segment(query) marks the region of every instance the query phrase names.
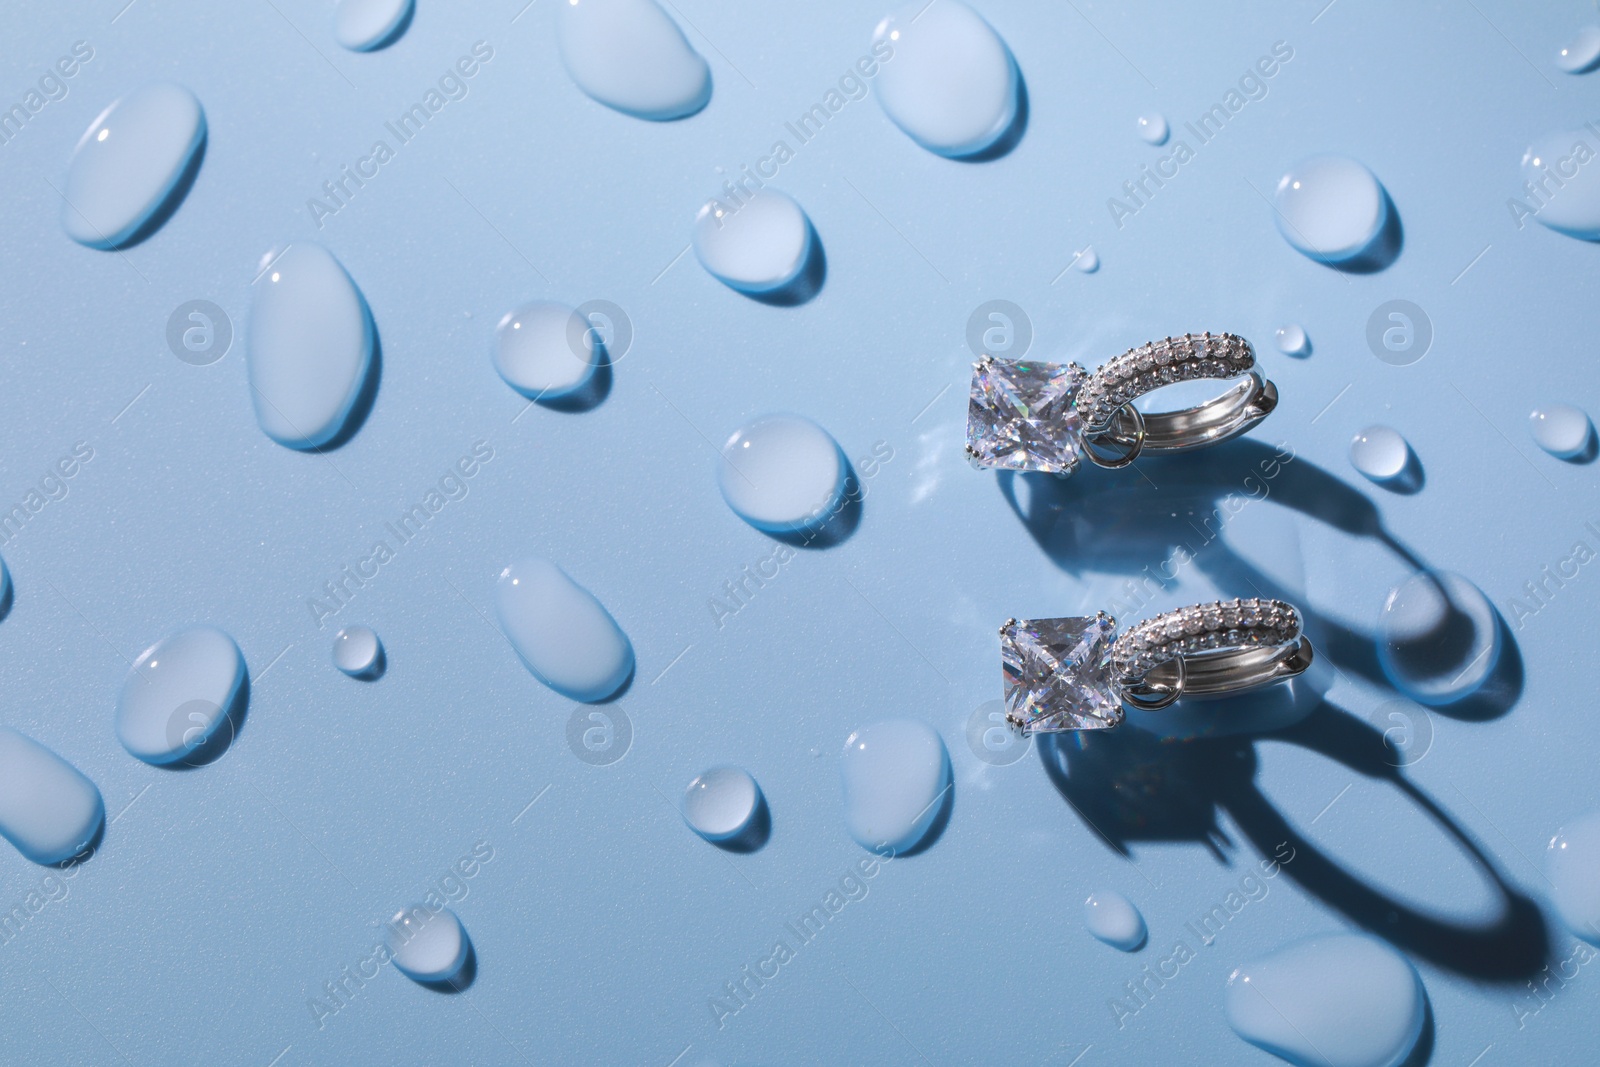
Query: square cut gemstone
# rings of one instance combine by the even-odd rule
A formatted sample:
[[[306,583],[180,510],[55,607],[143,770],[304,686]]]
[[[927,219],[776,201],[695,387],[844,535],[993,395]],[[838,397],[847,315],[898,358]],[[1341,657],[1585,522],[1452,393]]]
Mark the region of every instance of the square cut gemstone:
[[[1082,455],[1081,421],[1073,402],[1087,374],[1074,363],[1056,364],[1024,360],[1011,361],[987,357],[974,365],[969,402],[967,449],[978,465],[1012,470],[1069,473],[1075,469]]]
[[[1010,621],[1000,631],[1007,720],[1029,733],[1108,728],[1121,723],[1123,716],[1122,700],[1114,680],[1111,653],[1116,634],[1115,620],[1102,616]]]

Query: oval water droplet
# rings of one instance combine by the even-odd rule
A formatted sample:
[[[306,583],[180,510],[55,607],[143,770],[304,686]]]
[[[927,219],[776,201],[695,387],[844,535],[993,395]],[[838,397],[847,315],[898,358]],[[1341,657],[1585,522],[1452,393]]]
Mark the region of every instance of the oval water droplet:
[[[1571,41],[1559,50],[1555,61],[1557,68],[1567,73],[1578,74],[1592,70],[1596,65],[1600,65],[1600,26],[1592,25],[1584,25],[1576,31]]]
[[[315,243],[295,243],[273,258],[256,282],[249,325],[247,363],[254,407],[260,426],[269,437],[290,448],[311,449],[325,445],[343,433],[372,383],[375,326],[363,295],[334,255]]]
[[[906,851],[922,841],[941,813],[951,781],[948,753],[938,733],[921,720],[900,719],[877,722],[857,730],[847,738],[841,763],[845,824],[850,835],[863,847],[873,851]]]
[[[1300,1067],[1397,1067],[1407,1059],[1421,1034],[1426,1012],[1426,997],[1421,980],[1411,963],[1387,944],[1371,936],[1341,933],[1314,937],[1291,944],[1237,968],[1228,980],[1224,1004],[1229,1025],[1245,1040]]]
[[[1599,141],[1586,130],[1556,131],[1535,139],[1522,156],[1520,168],[1522,188],[1515,193],[1510,205],[1519,222],[1530,212],[1533,219],[1550,229],[1583,240],[1600,241],[1600,167],[1592,165]]]
[[[1562,922],[1576,935],[1596,944],[1600,944],[1600,813],[1588,813],[1569,822],[1559,830],[1549,843],[1546,856],[1546,870],[1552,887],[1551,900]]]
[[[1359,258],[1378,240],[1388,222],[1388,199],[1378,179],[1360,162],[1340,155],[1322,155],[1306,159],[1284,174],[1278,183],[1275,196],[1275,219],[1283,239],[1305,255],[1320,262],[1339,264]]]
[[[1084,907],[1084,920],[1086,927],[1093,936],[1105,943],[1126,952],[1134,952],[1146,942],[1147,930],[1142,914],[1126,896],[1114,890],[1104,889],[1091,894],[1086,900]]]
[[[496,607],[503,631],[526,666],[541,682],[570,699],[592,703],[612,697],[631,677],[635,661],[631,643],[607,610],[594,595],[571,579],[559,566],[544,558],[528,557],[503,569],[496,585]]]
[[[883,18],[872,37],[874,55],[887,50],[893,57],[883,62],[874,81],[876,97],[888,117],[921,146],[940,155],[957,158],[975,155],[989,148],[1010,132],[1019,107],[1019,74],[1007,45],[979,14],[960,0],[915,0]]]
[[[1436,706],[1452,703],[1474,693],[1495,670],[1501,650],[1499,619],[1489,601],[1475,585],[1463,577],[1448,572],[1420,572],[1394,589],[1387,597],[1379,619],[1377,649],[1379,662],[1386,676],[1402,693],[1421,703]]]
[[[63,193],[62,224],[68,235],[85,246],[103,249],[119,248],[159,225],[181,197],[206,136],[206,121],[200,102],[186,87],[164,82],[148,85],[120,97],[97,116],[74,148]]]
[[[648,120],[665,121],[690,116],[705,107],[712,93],[711,73],[705,59],[695,51],[675,22],[655,0],[568,0],[558,5],[558,37],[562,59],[573,81],[592,99],[621,112]]]
[[[1372,425],[1355,434],[1350,445],[1350,461],[1357,471],[1373,481],[1381,483],[1398,479],[1406,470],[1410,461],[1410,448],[1404,437],[1390,426]]]
[[[760,808],[761,794],[757,784],[750,774],[740,767],[713,767],[689,782],[682,804],[682,815],[688,825],[705,840],[716,843],[728,841],[738,837],[749,829]]]
[[[574,309],[554,302],[534,301],[506,314],[496,328],[493,356],[495,368],[505,382],[523,395],[533,399],[553,400],[568,396],[583,388],[593,376],[600,357],[591,327]]]
[[[56,753],[16,730],[0,725],[0,833],[34,864],[56,864],[82,853],[98,834],[105,816],[102,797],[94,783]]]
[[[1157,146],[1165,144],[1169,137],[1170,130],[1168,122],[1161,113],[1151,112],[1139,116],[1137,120],[1137,126],[1140,137],[1148,143]]]
[[[352,678],[365,679],[375,678],[383,672],[385,656],[382,644],[376,632],[364,625],[353,625],[342,629],[336,634],[333,645],[333,660],[339,670]]]
[[[763,187],[735,208],[714,200],[703,206],[696,216],[692,240],[697,257],[708,272],[736,291],[759,294],[771,292],[792,284],[805,268],[812,249],[812,225],[802,208],[791,197],[774,189]]]
[[[391,43],[400,35],[413,12],[413,0],[341,0],[335,12],[333,30],[335,40],[344,48],[360,52],[374,50]]]
[[[1580,409],[1567,404],[1551,404],[1535,410],[1530,415],[1531,430],[1536,443],[1545,451],[1558,458],[1569,459],[1581,456],[1588,448],[1593,430],[1587,414]]]
[[[1101,260],[1093,246],[1087,246],[1075,255],[1071,265],[1075,269],[1082,273],[1090,274],[1098,271],[1101,265]]]
[[[125,679],[116,713],[116,731],[120,742],[131,755],[154,766],[182,762],[195,763],[217,754],[231,742],[231,736],[218,736],[218,731],[229,727],[246,677],[246,661],[230,635],[210,625],[196,625],[178,631],[149,646],[135,661]]]
[[[390,920],[387,937],[388,947],[393,963],[404,974],[418,982],[431,983],[448,982],[457,977],[466,963],[470,949],[470,942],[462,923],[452,910],[442,907],[436,911],[423,902],[401,910]]]
[[[1291,323],[1279,328],[1276,332],[1276,343],[1279,350],[1285,354],[1293,356],[1305,356],[1309,350],[1309,338],[1303,327],[1298,324]]]
[[[817,424],[799,415],[777,414],[760,418],[736,430],[723,446],[718,474],[721,493],[732,510],[749,524],[768,533],[802,531],[814,527],[835,507],[844,491],[849,468],[835,440]]]

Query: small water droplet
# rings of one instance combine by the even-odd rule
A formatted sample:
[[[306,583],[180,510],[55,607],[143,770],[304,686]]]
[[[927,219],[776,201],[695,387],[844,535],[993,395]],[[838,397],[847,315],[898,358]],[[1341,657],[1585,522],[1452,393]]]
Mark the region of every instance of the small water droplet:
[[[1075,269],[1082,273],[1088,274],[1095,273],[1101,267],[1101,260],[1093,246],[1087,246],[1075,255],[1071,265]]]
[[[709,769],[689,782],[682,804],[682,815],[689,827],[709,842],[724,842],[738,837],[749,829],[760,808],[761,794],[758,785],[748,772],[740,768],[728,766]]]
[[[383,647],[377,633],[365,625],[353,625],[341,629],[335,637],[333,645],[333,660],[338,669],[350,677],[367,680],[375,678],[383,672],[385,657]]]
[[[40,865],[56,864],[80,854],[98,835],[104,818],[103,800],[95,784],[55,752],[11,728],[0,726],[0,833],[29,860]]]
[[[1147,930],[1143,917],[1131,900],[1115,890],[1104,889],[1091,894],[1084,903],[1084,924],[1093,936],[1105,943],[1126,952],[1134,952],[1146,942]]]
[[[496,585],[496,607],[503,631],[526,666],[541,682],[570,699],[592,703],[612,697],[632,677],[635,660],[630,642],[609,612],[593,594],[572,580],[560,567],[547,559],[528,557],[503,569]]]
[[[247,360],[253,405],[261,428],[270,438],[290,448],[311,449],[325,445],[342,433],[355,415],[374,369],[375,328],[364,297],[337,259],[323,247],[309,242],[292,244],[273,260],[255,283],[249,327]]]
[[[1519,220],[1528,217],[1522,211],[1531,212],[1534,220],[1554,231],[1587,241],[1600,240],[1600,165],[1596,165],[1596,139],[1586,129],[1554,132],[1535,139],[1523,155],[1520,166],[1522,185],[1510,203]]]
[[[333,34],[338,44],[347,49],[360,52],[375,50],[393,42],[402,31],[413,10],[413,0],[341,0],[334,15]]]
[[[1276,343],[1279,350],[1285,354],[1293,356],[1303,356],[1309,353],[1309,338],[1303,327],[1298,324],[1291,323],[1279,328],[1276,332]]]
[[[1575,935],[1600,945],[1600,813],[1588,813],[1570,821],[1557,832],[1548,845],[1546,856],[1546,869],[1552,887],[1551,900],[1562,921]]]
[[[558,38],[562,59],[573,81],[591,98],[620,112],[649,120],[664,121],[688,117],[704,108],[712,93],[712,77],[705,59],[693,49],[678,26],[655,0],[570,0],[557,6]]]
[[[508,385],[529,398],[552,400],[568,396],[583,388],[592,378],[599,360],[599,354],[590,325],[573,309],[556,302],[534,301],[506,314],[496,328],[493,355],[494,367]]]
[[[387,941],[392,961],[401,972],[417,982],[431,983],[449,982],[460,973],[468,958],[470,943],[465,930],[456,914],[448,908],[433,909],[424,902],[400,910],[389,922]]]
[[[1421,1034],[1426,1013],[1426,993],[1412,964],[1387,944],[1369,935],[1328,934],[1296,942],[1236,968],[1228,980],[1224,1003],[1228,1023],[1241,1038],[1300,1067],[1397,1067],[1407,1059]]]
[[[1484,594],[1467,579],[1449,572],[1420,572],[1391,591],[1384,604],[1378,625],[1378,658],[1385,675],[1396,688],[1419,703],[1435,706],[1456,702],[1477,690],[1497,667],[1501,646],[1498,617]]]
[[[1564,404],[1553,404],[1534,410],[1530,416],[1531,430],[1536,443],[1545,451],[1559,458],[1568,459],[1580,456],[1588,449],[1592,432],[1591,422],[1585,412],[1573,406]]]
[[[876,27],[872,40],[875,54],[882,46],[892,49],[892,60],[882,63],[874,80],[876,97],[888,117],[922,147],[941,155],[956,158],[980,154],[1010,133],[1019,105],[1019,76],[1010,51],[1002,39],[978,13],[959,0],[942,0],[930,5],[924,0],[916,0],[885,17]]]
[[[1600,26],[1590,24],[1578,29],[1569,43],[1558,51],[1555,64],[1559,70],[1572,74],[1585,73],[1600,64]]]
[[[1371,480],[1381,483],[1398,479],[1406,470],[1410,462],[1410,448],[1404,437],[1390,426],[1372,425],[1355,434],[1350,446],[1350,460],[1355,469]]]
[[[1137,122],[1139,136],[1148,143],[1157,146],[1165,144],[1169,137],[1170,131],[1168,121],[1161,113],[1149,112],[1138,117]]]
[[[86,246],[108,250],[129,243],[152,225],[158,224],[180,192],[206,136],[206,120],[200,103],[188,89],[172,83],[156,83],[142,87],[116,100],[96,117],[74,148],[63,193],[62,225],[69,236]]]
[[[121,743],[132,756],[154,765],[202,762],[200,757],[218,755],[233,739],[218,733],[231,728],[231,719],[246,679],[246,660],[230,635],[210,625],[193,625],[169,635],[147,648],[134,662],[125,679],[116,712],[116,732]]]
[[[864,849],[906,851],[923,840],[940,814],[950,782],[949,756],[938,733],[922,721],[909,719],[879,721],[857,730],[847,738],[841,763],[845,823],[850,834]]]
[[[734,431],[723,447],[717,476],[722,495],[732,510],[749,524],[766,532],[791,532],[811,529],[834,508],[845,488],[849,466],[834,439],[818,424],[799,415],[779,414],[762,417]]]
[[[1335,155],[1322,155],[1306,159],[1284,174],[1277,185],[1275,197],[1275,219],[1282,236],[1296,249],[1316,261],[1337,264],[1357,259],[1379,239],[1388,221],[1388,201],[1380,182],[1366,166],[1351,158]]]
[[[812,249],[812,225],[802,208],[790,196],[769,187],[758,190],[736,207],[712,199],[697,214],[693,231],[693,243],[697,257],[708,272],[736,291],[759,294],[771,292],[793,283],[805,268]]]

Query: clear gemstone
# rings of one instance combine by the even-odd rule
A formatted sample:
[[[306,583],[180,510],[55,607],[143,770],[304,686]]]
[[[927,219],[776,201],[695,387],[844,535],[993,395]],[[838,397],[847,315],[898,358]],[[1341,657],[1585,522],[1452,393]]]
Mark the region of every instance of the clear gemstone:
[[[1116,632],[1115,621],[1102,616],[1090,616],[1008,622],[1000,633],[1007,718],[1032,733],[1106,728],[1117,725],[1123,718],[1122,703],[1112,675],[1111,652]]]
[[[1082,449],[1080,417],[1072,403],[1087,374],[1075,364],[1054,364],[1031,361],[1012,361],[989,358],[975,364],[969,400],[967,444],[980,466],[1026,471],[1069,473],[1079,464]]]

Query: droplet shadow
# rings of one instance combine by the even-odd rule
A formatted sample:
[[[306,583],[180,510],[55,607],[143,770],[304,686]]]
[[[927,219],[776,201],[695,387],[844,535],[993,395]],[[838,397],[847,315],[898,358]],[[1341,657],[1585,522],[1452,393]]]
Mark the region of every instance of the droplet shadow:
[[[793,531],[763,531],[776,540],[799,548],[814,549],[825,549],[837,546],[850,538],[859,526],[864,513],[864,491],[854,470],[841,450],[839,454],[846,470],[845,484],[838,497],[817,520],[801,529]]]
[[[195,770],[215,762],[231,748],[244,726],[247,717],[251,686],[250,678],[246,672],[223,715],[223,721],[211,734],[184,757],[170,763],[157,765],[158,769],[177,772]]]
[[[777,289],[759,293],[749,292],[743,293],[751,299],[764,304],[779,307],[793,307],[807,303],[818,295],[826,282],[827,270],[827,260],[822,241],[813,224],[807,219],[807,256],[800,272],[795,279]]]
[[[949,157],[958,162],[971,163],[982,163],[997,160],[1011,153],[1024,138],[1030,117],[1030,100],[1026,80],[1014,57],[1008,54],[1008,59],[1016,79],[1016,107],[1010,123],[997,139],[986,147],[968,155]]]
[[[365,375],[351,408],[340,428],[332,438],[320,445],[296,449],[308,453],[321,453],[334,451],[344,446],[361,430],[375,405],[382,376],[383,354],[381,337],[375,320],[363,297],[363,310],[372,338],[372,351]]]
[[[770,839],[772,828],[771,811],[763,792],[758,797],[758,806],[746,828],[733,838],[711,843],[725,851],[738,854],[752,853],[764,847]]]
[[[1385,188],[1383,192],[1385,213],[1385,221],[1379,232],[1368,246],[1352,258],[1337,262],[1327,262],[1328,266],[1343,273],[1362,275],[1375,273],[1385,270],[1399,258],[1404,246],[1404,228],[1398,211]]]
[[[595,366],[588,381],[581,387],[573,392],[550,398],[538,397],[531,398],[542,407],[554,411],[566,413],[583,413],[593,410],[608,398],[613,386],[613,363],[608,350],[602,342],[597,341],[595,349]]]
[[[467,940],[466,957],[459,971],[451,978],[432,981],[416,980],[416,984],[432,991],[446,995],[455,995],[465,992],[475,982],[478,972],[478,960],[475,945],[464,929],[462,934]]]
[[[105,247],[110,251],[123,251],[137,246],[152,236],[166,224],[186,199],[200,172],[209,145],[209,126],[207,126],[189,160],[158,208],[127,237],[120,242]]]

